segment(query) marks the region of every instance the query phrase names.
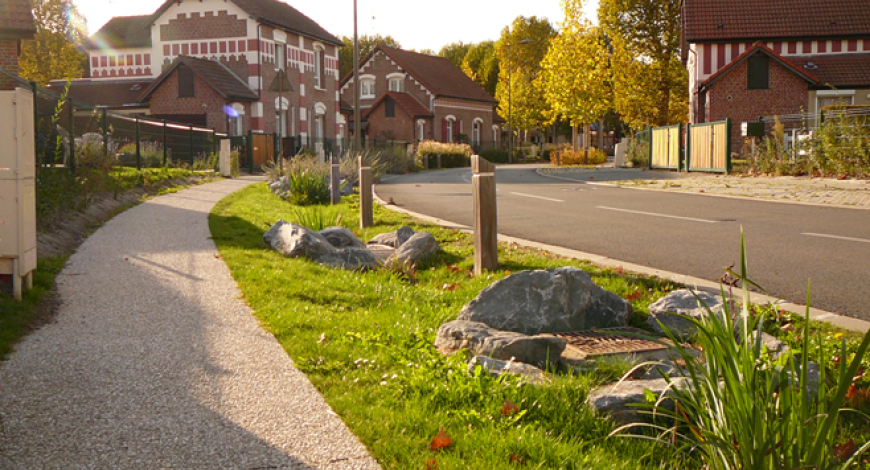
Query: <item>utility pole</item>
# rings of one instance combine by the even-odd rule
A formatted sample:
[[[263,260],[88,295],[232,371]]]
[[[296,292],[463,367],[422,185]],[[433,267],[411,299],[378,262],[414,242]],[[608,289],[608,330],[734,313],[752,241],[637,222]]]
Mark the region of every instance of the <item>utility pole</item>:
[[[354,151],[359,154],[361,147],[361,134],[362,126],[360,120],[359,97],[360,90],[359,83],[359,44],[357,22],[357,0],[354,0],[354,29],[353,62],[353,68],[354,72],[353,76],[354,100],[353,106],[354,110]]]

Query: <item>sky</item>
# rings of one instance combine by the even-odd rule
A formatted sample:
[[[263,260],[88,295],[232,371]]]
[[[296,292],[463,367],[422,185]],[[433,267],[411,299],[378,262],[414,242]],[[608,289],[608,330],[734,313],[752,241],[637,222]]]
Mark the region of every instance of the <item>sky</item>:
[[[417,0],[358,0],[358,34],[377,34],[393,36],[405,49],[430,49],[437,52],[444,45],[455,42],[473,43],[498,39],[503,28],[509,24],[518,16],[535,16],[548,18],[554,25],[562,21],[563,17],[560,0],[441,0],[436,2]],[[353,0],[286,0],[289,4],[321,25],[324,29],[337,36],[353,36]],[[76,5],[87,20],[89,33],[93,34],[113,16],[126,16],[152,14],[164,0],[75,0]],[[586,16],[597,23],[596,13],[598,0],[588,0],[586,7]]]

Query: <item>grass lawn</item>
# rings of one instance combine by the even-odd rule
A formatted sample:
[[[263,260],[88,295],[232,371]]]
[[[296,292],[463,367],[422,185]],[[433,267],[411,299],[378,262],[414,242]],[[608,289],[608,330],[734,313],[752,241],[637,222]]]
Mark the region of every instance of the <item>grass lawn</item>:
[[[213,238],[250,306],[350,428],[363,441],[385,468],[433,469],[561,468],[576,469],[700,468],[700,463],[664,446],[640,440],[607,437],[614,425],[596,416],[583,404],[590,388],[621,376],[625,369],[616,368],[560,378],[544,386],[525,385],[512,378],[492,379],[486,374],[467,374],[464,357],[441,358],[432,347],[436,330],[444,322],[455,319],[461,307],[485,287],[513,271],[576,265],[590,273],[597,284],[631,300],[637,313],[632,322],[641,327],[649,304],[679,286],[668,282],[615,271],[513,245],[499,245],[500,270],[483,277],[471,278],[473,240],[461,232],[423,224],[409,217],[375,206],[375,227],[355,232],[364,240],[404,225],[432,232],[442,244],[442,251],[417,269],[412,279],[400,272],[348,272],[321,266],[303,259],[286,259],[265,245],[261,236],[275,220],[295,221],[322,209],[294,207],[272,194],[264,184],[255,184],[224,199],[214,208],[209,220]],[[342,226],[358,228],[358,199],[351,197],[339,206]],[[859,419],[846,422],[843,438],[869,439],[867,423]],[[435,452],[429,445],[442,428],[452,444]],[[824,328],[825,339],[838,340],[840,333]],[[781,316],[770,328],[795,319]]]

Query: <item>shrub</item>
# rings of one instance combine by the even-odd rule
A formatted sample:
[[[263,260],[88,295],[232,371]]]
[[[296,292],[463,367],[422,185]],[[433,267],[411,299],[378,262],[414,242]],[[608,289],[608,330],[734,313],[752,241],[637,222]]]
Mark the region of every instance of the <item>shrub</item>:
[[[137,164],[142,167],[158,167],[163,166],[164,159],[163,148],[160,142],[152,141],[140,141],[140,157]],[[135,141],[122,146],[118,152],[118,160],[123,166],[137,167],[136,146]]]
[[[479,156],[485,159],[490,162],[495,163],[508,163],[509,158],[508,151],[504,149],[492,148],[483,149],[479,152]]]
[[[648,167],[649,165],[650,144],[649,139],[649,131],[636,132],[630,139],[629,137],[626,153],[627,160],[631,163],[632,167]]]
[[[295,208],[292,212],[291,220],[296,224],[303,226],[315,231],[319,231],[329,227],[338,226],[342,225],[341,209],[336,206],[315,206],[311,207],[301,207]]]
[[[551,151],[551,157],[555,159],[554,161],[559,161],[561,166],[582,165],[598,165],[606,162],[607,158],[606,154],[602,151],[596,148],[578,149],[575,151],[569,148],[560,151],[556,150]]]
[[[300,170],[299,172],[292,172],[287,175],[291,204],[303,206],[319,204],[327,204],[330,200],[330,189],[326,179],[323,175]]]
[[[428,140],[422,142],[418,145],[417,156],[420,161],[429,161],[429,166],[432,167],[436,157],[440,155],[442,168],[450,168],[468,166],[470,165],[470,156],[474,153],[469,145],[465,144],[444,143]]]

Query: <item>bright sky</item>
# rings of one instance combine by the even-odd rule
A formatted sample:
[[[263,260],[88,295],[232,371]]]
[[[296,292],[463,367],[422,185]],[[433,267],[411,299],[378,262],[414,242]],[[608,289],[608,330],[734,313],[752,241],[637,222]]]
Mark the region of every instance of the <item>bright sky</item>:
[[[520,15],[545,17],[555,24],[563,20],[560,0],[442,0],[438,1],[406,0],[358,0],[358,24],[359,34],[379,34],[392,36],[406,49],[431,49],[437,52],[444,45],[458,41],[473,43],[498,38],[502,29]],[[336,36],[353,34],[353,0],[285,0],[290,4]],[[74,0],[87,21],[90,34],[96,31],[112,17],[151,14],[162,4],[164,0]],[[597,23],[597,11],[598,0],[588,0],[586,14],[589,19]]]

